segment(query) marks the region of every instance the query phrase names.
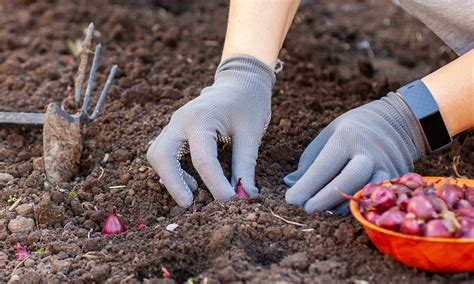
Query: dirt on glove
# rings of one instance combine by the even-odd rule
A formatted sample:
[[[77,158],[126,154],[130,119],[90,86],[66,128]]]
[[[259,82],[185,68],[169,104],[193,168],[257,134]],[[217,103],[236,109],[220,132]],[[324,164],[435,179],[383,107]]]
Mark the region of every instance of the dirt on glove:
[[[447,275],[428,273],[403,266],[378,252],[354,218],[330,212],[307,214],[299,208],[285,204],[283,176],[295,169],[301,152],[320,130],[345,111],[378,98],[407,82],[419,78],[454,59],[455,55],[424,26],[387,1],[352,0],[346,1],[303,1],[280,56],[285,63],[273,91],[272,120],[261,146],[256,175],[261,194],[248,201],[215,202],[201,181],[193,206],[188,211],[178,208],[145,159],[146,150],[177,108],[197,96],[202,88],[212,83],[224,40],[228,3],[223,1],[106,0],[102,1],[23,0],[0,2],[0,111],[44,111],[49,102],[61,102],[70,95],[78,59],[71,63],[68,41],[82,38],[83,29],[93,20],[99,32],[93,40],[104,45],[102,60],[98,69],[97,82],[105,82],[108,71],[105,67],[117,63],[120,70],[99,118],[83,129],[83,149],[79,168],[74,180],[51,187],[44,184],[41,127],[0,126],[0,172],[12,175],[14,180],[0,181],[0,281],[15,283],[60,283],[64,282],[135,283],[149,280],[155,283],[182,283],[192,277],[193,283],[242,282],[265,283],[359,283],[363,280],[372,283],[424,283],[473,282],[474,275],[468,273]],[[467,131],[455,137],[451,148],[417,163],[416,171],[425,175],[464,176],[474,178],[474,131]],[[117,236],[100,237],[101,226],[109,210],[115,207],[128,230]],[[9,232],[8,223],[19,216],[34,220],[35,226],[31,233]],[[18,241],[34,254],[20,265],[15,259],[15,245]],[[219,153],[225,173],[229,175],[230,149],[221,149]],[[10,197],[23,198],[16,210],[8,211]],[[288,224],[273,215],[270,209],[277,215],[302,225]],[[171,279],[163,279],[162,266],[170,272]],[[179,226],[173,231],[166,230],[166,226],[174,222]],[[188,158],[184,166],[196,176]],[[136,224],[145,224],[140,230]]]

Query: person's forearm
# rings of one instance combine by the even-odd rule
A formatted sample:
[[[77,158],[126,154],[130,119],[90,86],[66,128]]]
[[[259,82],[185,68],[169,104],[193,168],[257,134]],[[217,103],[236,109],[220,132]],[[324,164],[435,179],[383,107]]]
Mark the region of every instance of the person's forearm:
[[[254,56],[268,65],[273,65],[278,55],[300,1],[298,0],[232,0],[230,4],[230,9],[226,36],[222,58],[223,60],[231,56],[242,54]]]
[[[471,50],[459,58],[423,78],[422,81],[430,91],[437,103],[444,121],[451,136],[453,136],[469,128],[474,126],[474,50]]]

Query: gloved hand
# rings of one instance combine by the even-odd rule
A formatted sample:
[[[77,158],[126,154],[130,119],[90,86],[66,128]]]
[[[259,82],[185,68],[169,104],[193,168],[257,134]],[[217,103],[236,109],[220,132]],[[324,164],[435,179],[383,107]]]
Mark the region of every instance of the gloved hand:
[[[337,206],[336,210],[347,212],[346,200],[342,197],[339,191],[352,194],[369,182],[376,182],[396,177],[413,170],[413,163],[425,155],[425,146],[415,118],[403,100],[396,93],[389,93],[386,97],[354,109],[340,116],[323,129],[319,134],[309,145],[301,156],[297,170],[284,178],[285,183],[291,187],[286,193],[286,203],[303,206],[307,212],[332,209]]]
[[[170,194],[179,206],[187,208],[193,204],[193,192],[197,189],[197,181],[182,169],[179,162],[188,145],[193,165],[216,200],[228,200],[235,194],[234,186],[238,178],[242,178],[241,182],[245,191],[251,196],[257,194],[258,190],[255,186],[254,177],[259,145],[270,119],[271,111],[271,90],[275,81],[275,74],[271,68],[254,57],[239,55],[224,60],[217,69],[213,85],[202,90],[200,96],[184,105],[173,114],[169,123],[155,140],[147,152],[147,159],[160,177]],[[217,139],[226,142],[232,141],[232,172],[231,185],[224,175],[217,157]]]

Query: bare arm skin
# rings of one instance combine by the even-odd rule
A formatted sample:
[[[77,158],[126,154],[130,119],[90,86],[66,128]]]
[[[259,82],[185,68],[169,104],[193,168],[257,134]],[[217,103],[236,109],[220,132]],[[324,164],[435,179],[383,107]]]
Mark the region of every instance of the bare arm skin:
[[[474,126],[474,50],[471,50],[462,56],[421,79],[432,94],[438,104],[443,119],[451,136],[455,135]]]
[[[277,57],[300,2],[299,0],[232,0],[230,4],[230,9],[227,29],[224,47],[222,57],[223,60],[229,57],[241,54],[254,56],[269,66],[273,66]]]

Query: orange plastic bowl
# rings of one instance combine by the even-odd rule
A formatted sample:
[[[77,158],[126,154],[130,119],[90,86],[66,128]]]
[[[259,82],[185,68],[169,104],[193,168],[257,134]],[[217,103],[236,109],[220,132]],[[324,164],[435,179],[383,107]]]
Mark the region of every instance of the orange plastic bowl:
[[[474,238],[467,239],[449,238],[436,238],[408,235],[382,228],[371,223],[362,216],[355,201],[350,201],[350,210],[355,217],[363,226],[368,236],[379,251],[408,266],[432,272],[443,273],[470,272],[474,272]],[[456,179],[458,185],[465,185],[474,186],[474,180],[462,179]],[[446,177],[423,177],[428,182],[435,182]],[[360,197],[360,191],[355,194],[355,198]],[[388,184],[387,180],[384,184]]]

